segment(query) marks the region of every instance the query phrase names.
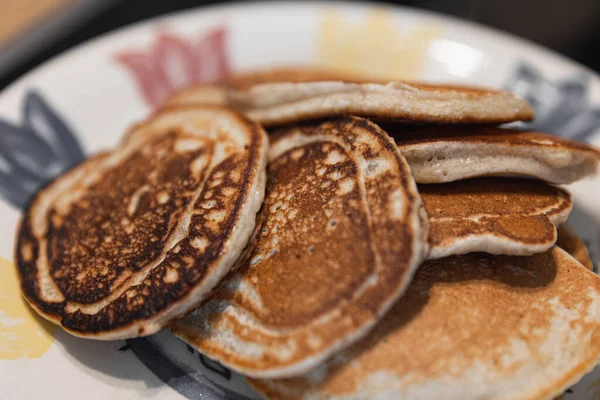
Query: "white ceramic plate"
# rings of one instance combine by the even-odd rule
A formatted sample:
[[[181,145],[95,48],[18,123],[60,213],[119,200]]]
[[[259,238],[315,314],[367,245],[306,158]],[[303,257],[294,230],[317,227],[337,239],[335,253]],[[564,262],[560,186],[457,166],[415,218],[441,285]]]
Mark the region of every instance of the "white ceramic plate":
[[[156,19],[95,39],[39,67],[0,94],[0,328],[0,391],[2,399],[129,399],[136,398],[187,399],[256,398],[241,377],[196,353],[166,331],[149,338],[115,342],[99,342],[77,339],[35,317],[20,298],[12,263],[15,228],[23,205],[39,186],[95,151],[114,146],[129,125],[147,116],[170,92],[189,83],[213,80],[228,72],[283,65],[312,65],[375,72],[387,79],[412,79],[477,84],[514,90],[535,105],[538,117],[532,125],[541,130],[600,145],[600,80],[593,72],[538,46],[486,28],[447,17],[406,8],[386,8],[354,3],[270,3],[207,8]],[[599,180],[588,180],[572,186],[576,207],[569,221],[587,242],[594,260],[598,262],[600,235]],[[591,399],[600,396],[600,372],[598,368],[565,394],[565,398]]]

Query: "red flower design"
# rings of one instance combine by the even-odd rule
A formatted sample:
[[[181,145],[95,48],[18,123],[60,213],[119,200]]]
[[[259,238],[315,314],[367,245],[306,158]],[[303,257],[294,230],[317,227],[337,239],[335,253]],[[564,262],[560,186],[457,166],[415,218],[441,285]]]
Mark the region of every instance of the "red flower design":
[[[161,32],[157,37],[150,49],[146,51],[135,50],[120,52],[116,57],[117,62],[125,66],[133,75],[145,100],[150,106],[155,107],[163,103],[172,92],[195,83],[205,83],[217,81],[230,72],[230,67],[225,48],[225,44],[227,31],[225,27],[218,27],[202,37],[199,41],[185,39],[171,33]]]

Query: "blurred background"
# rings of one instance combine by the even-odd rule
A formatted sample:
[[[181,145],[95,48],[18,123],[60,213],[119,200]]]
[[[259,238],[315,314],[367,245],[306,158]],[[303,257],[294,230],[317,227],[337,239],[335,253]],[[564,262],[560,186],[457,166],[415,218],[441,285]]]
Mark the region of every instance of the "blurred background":
[[[0,0],[0,90],[29,70],[48,59],[80,43],[98,35],[141,20],[171,12],[199,6],[223,3],[219,1],[176,0]],[[382,2],[408,6],[430,10],[463,18],[497,28],[536,42],[576,60],[600,73],[600,31],[597,27],[600,16],[600,0],[411,0]]]

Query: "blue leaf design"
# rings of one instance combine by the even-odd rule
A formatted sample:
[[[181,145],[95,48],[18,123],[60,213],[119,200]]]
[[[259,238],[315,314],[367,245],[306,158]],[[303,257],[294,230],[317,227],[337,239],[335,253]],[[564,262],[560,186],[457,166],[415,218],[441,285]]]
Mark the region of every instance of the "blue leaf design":
[[[517,124],[518,127],[537,130],[551,133],[577,140],[585,141],[594,133],[600,124],[600,108],[594,107],[589,103],[589,74],[576,75],[567,79],[554,82],[547,79],[533,66],[522,64],[516,70],[505,86],[507,90],[513,91],[531,103],[536,111],[536,118],[533,122],[525,124]]]
[[[40,137],[44,139],[53,149],[58,160],[66,161],[71,166],[75,165],[82,161],[85,157],[80,145],[72,131],[64,121],[51,108],[42,98],[39,94],[34,91],[29,91],[26,96],[23,112],[24,118],[24,125],[28,127]]]
[[[30,91],[26,94],[23,106],[23,121],[21,127],[0,118],[0,195],[16,208],[23,209],[29,200],[38,189],[57,176],[65,172],[80,162],[85,158],[83,151],[74,135],[67,125],[35,91]]]

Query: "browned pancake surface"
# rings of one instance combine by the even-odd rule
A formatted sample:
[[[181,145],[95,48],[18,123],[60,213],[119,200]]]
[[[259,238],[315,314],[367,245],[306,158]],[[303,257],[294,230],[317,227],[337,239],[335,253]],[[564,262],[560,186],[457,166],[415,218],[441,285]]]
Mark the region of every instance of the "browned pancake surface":
[[[555,247],[548,252],[528,257],[493,256],[481,253],[450,257],[425,263],[419,268],[409,289],[367,338],[329,360],[322,366],[299,378],[276,380],[249,380],[252,385],[267,399],[330,399],[415,398],[448,399],[507,398],[532,399],[553,398],[595,366],[600,354],[600,313],[596,305],[600,295],[600,278],[584,268],[564,251]]]
[[[523,255],[538,253],[548,250],[557,241],[556,225],[566,220],[572,208],[571,196],[568,192],[540,181],[518,179],[480,178],[433,185],[419,185],[419,191],[429,215],[430,225],[429,241],[430,247],[430,258],[439,258],[451,255],[480,251],[496,254]]]
[[[187,310],[177,308],[191,300],[190,308],[204,296],[193,299],[193,291],[213,276],[222,275],[220,261],[231,246],[233,232],[239,229],[242,206],[250,203],[264,164],[266,139],[260,128],[229,110],[219,108],[199,110],[209,115],[196,115],[194,107],[160,113],[133,131],[119,150],[86,161],[38,193],[25,213],[18,235],[16,258],[26,299],[43,315],[75,334],[107,338],[142,335],[157,331],[154,319],[159,318],[162,325]],[[179,127],[185,121],[199,128],[211,126],[210,115],[214,112],[216,118],[229,119],[245,140],[234,144],[234,134],[225,132],[212,136],[193,133]],[[172,114],[177,120],[168,129],[160,127],[167,122]]]
[[[374,124],[358,118],[346,118],[315,125],[292,128],[275,133],[270,152],[269,181],[256,235],[240,263],[240,270],[205,305],[172,326],[172,331],[205,354],[236,370],[252,376],[288,376],[301,373],[366,333],[407,286],[412,272],[423,257],[426,231],[421,226],[421,205],[409,172],[388,136]]]

